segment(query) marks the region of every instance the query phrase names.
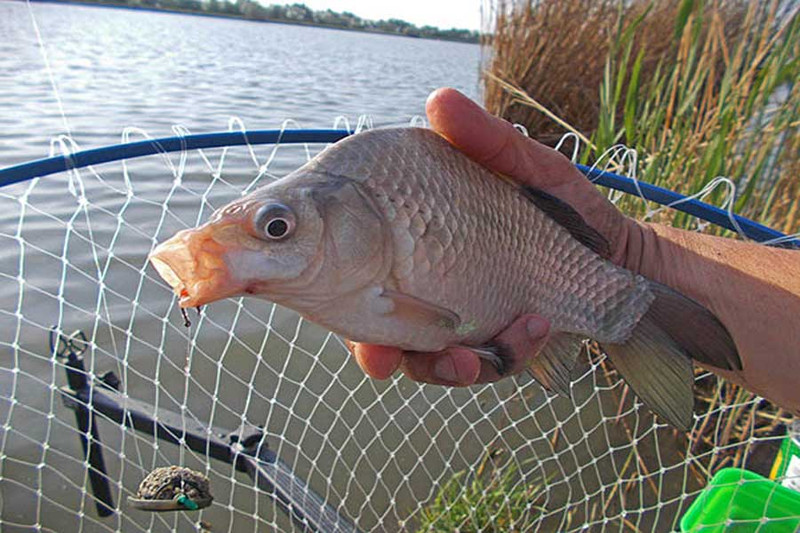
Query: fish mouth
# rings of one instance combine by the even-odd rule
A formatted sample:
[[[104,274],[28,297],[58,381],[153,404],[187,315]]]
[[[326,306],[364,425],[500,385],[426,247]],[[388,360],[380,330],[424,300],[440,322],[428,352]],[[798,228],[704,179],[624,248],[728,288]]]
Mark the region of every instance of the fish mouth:
[[[210,232],[201,228],[182,231],[158,246],[149,256],[149,261],[160,275],[170,286],[179,299],[179,304],[181,308],[196,307],[242,293],[245,288],[245,284],[236,280],[231,274],[225,259],[227,250],[211,238]]]

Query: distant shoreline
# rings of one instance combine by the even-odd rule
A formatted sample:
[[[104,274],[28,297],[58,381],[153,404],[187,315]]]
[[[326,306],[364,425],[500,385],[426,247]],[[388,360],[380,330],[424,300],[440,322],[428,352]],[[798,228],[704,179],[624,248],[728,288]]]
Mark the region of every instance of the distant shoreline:
[[[458,39],[450,39],[442,37],[432,37],[411,35],[368,28],[343,27],[339,25],[302,21],[294,21],[282,19],[262,19],[247,17],[239,14],[196,11],[192,10],[183,10],[178,8],[135,6],[129,4],[110,1],[72,0],[29,0],[31,3],[71,5],[120,9],[158,13],[163,13],[238,20],[257,23],[268,23],[298,26],[313,27],[352,32],[420,39],[469,44],[478,44],[478,41],[469,41]],[[10,0],[25,3],[27,0]]]

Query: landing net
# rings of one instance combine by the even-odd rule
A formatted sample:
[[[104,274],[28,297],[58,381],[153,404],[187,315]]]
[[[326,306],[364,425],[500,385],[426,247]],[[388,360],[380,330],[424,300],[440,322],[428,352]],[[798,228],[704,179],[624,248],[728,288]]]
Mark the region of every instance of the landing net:
[[[300,531],[305,527],[327,531],[467,530],[662,531],[678,529],[680,518],[714,473],[729,465],[767,473],[789,417],[751,394],[721,384],[712,374],[697,372],[697,414],[691,436],[674,431],[649,413],[625,386],[599,352],[586,354],[584,374],[572,384],[573,399],[550,396],[525,375],[494,384],[461,389],[417,384],[398,375],[384,383],[366,378],[337,337],[281,307],[253,299],[226,300],[189,313],[190,327],[185,327],[174,296],[145,259],[154,246],[179,230],[201,224],[217,207],[293,170],[324,147],[323,143],[256,145],[244,140],[241,146],[181,150],[75,169],[0,188],[0,527],[4,531]],[[195,512],[149,513],[132,508],[127,501],[150,470],[166,465],[182,465],[208,476],[215,502],[207,509]],[[631,151],[611,152],[602,164],[621,172],[634,167]],[[75,153],[78,148],[65,136],[53,142],[54,153]],[[122,143],[145,138],[144,132],[128,130]],[[179,144],[188,132],[177,129]]]

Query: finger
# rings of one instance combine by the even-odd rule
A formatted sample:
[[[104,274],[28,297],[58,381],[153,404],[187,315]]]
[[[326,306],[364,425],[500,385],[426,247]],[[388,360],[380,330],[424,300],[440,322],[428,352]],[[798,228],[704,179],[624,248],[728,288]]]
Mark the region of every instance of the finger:
[[[550,326],[549,321],[537,315],[525,315],[516,320],[509,328],[496,337],[496,341],[507,348],[507,352],[511,358],[509,371],[505,375],[501,376],[489,361],[482,361],[481,370],[475,382],[484,383],[496,381],[510,374],[517,374],[528,368],[536,356],[546,343],[548,338]]]
[[[508,122],[492,115],[458,91],[448,88],[433,91],[426,103],[427,115],[433,128],[466,154],[488,168],[532,186],[548,190],[582,177],[563,155],[523,135]]]
[[[389,378],[397,369],[400,365],[403,358],[403,353],[401,349],[387,346],[346,342],[359,365],[369,376],[375,379],[383,380]]]
[[[407,377],[416,381],[434,384],[454,386],[467,386],[473,384],[477,378],[481,369],[481,363],[479,357],[469,349],[458,347],[453,347],[441,352],[431,353],[406,352],[402,362],[401,369]]]
[[[438,353],[420,353],[406,352],[401,365],[402,371],[411,379],[427,383],[455,386],[467,386],[476,383],[492,382],[522,371],[528,367],[533,359],[546,342],[550,326],[546,319],[537,315],[522,316],[494,340],[503,345],[509,357],[509,371],[501,376],[490,362],[482,359],[474,352],[465,347],[454,347]]]

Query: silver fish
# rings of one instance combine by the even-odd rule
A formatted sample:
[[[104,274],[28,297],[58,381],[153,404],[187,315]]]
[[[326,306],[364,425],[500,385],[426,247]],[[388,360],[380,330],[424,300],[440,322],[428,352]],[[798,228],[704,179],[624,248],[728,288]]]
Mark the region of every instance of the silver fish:
[[[342,140],[293,173],[217,210],[203,226],[180,232],[152,252],[151,263],[179,295],[181,307],[193,307],[236,295],[250,295],[274,301],[349,339],[417,351],[436,351],[455,345],[474,347],[503,374],[508,356],[491,340],[521,314],[534,313],[550,319],[552,336],[529,370],[548,389],[569,395],[570,375],[585,338],[599,342],[630,386],[652,410],[685,431],[692,423],[693,393],[692,359],[724,369],[741,369],[741,362],[729,333],[711,312],[687,297],[608,261],[608,243],[567,204],[539,190],[512,185],[470,159],[434,132],[420,128],[374,129]]]

